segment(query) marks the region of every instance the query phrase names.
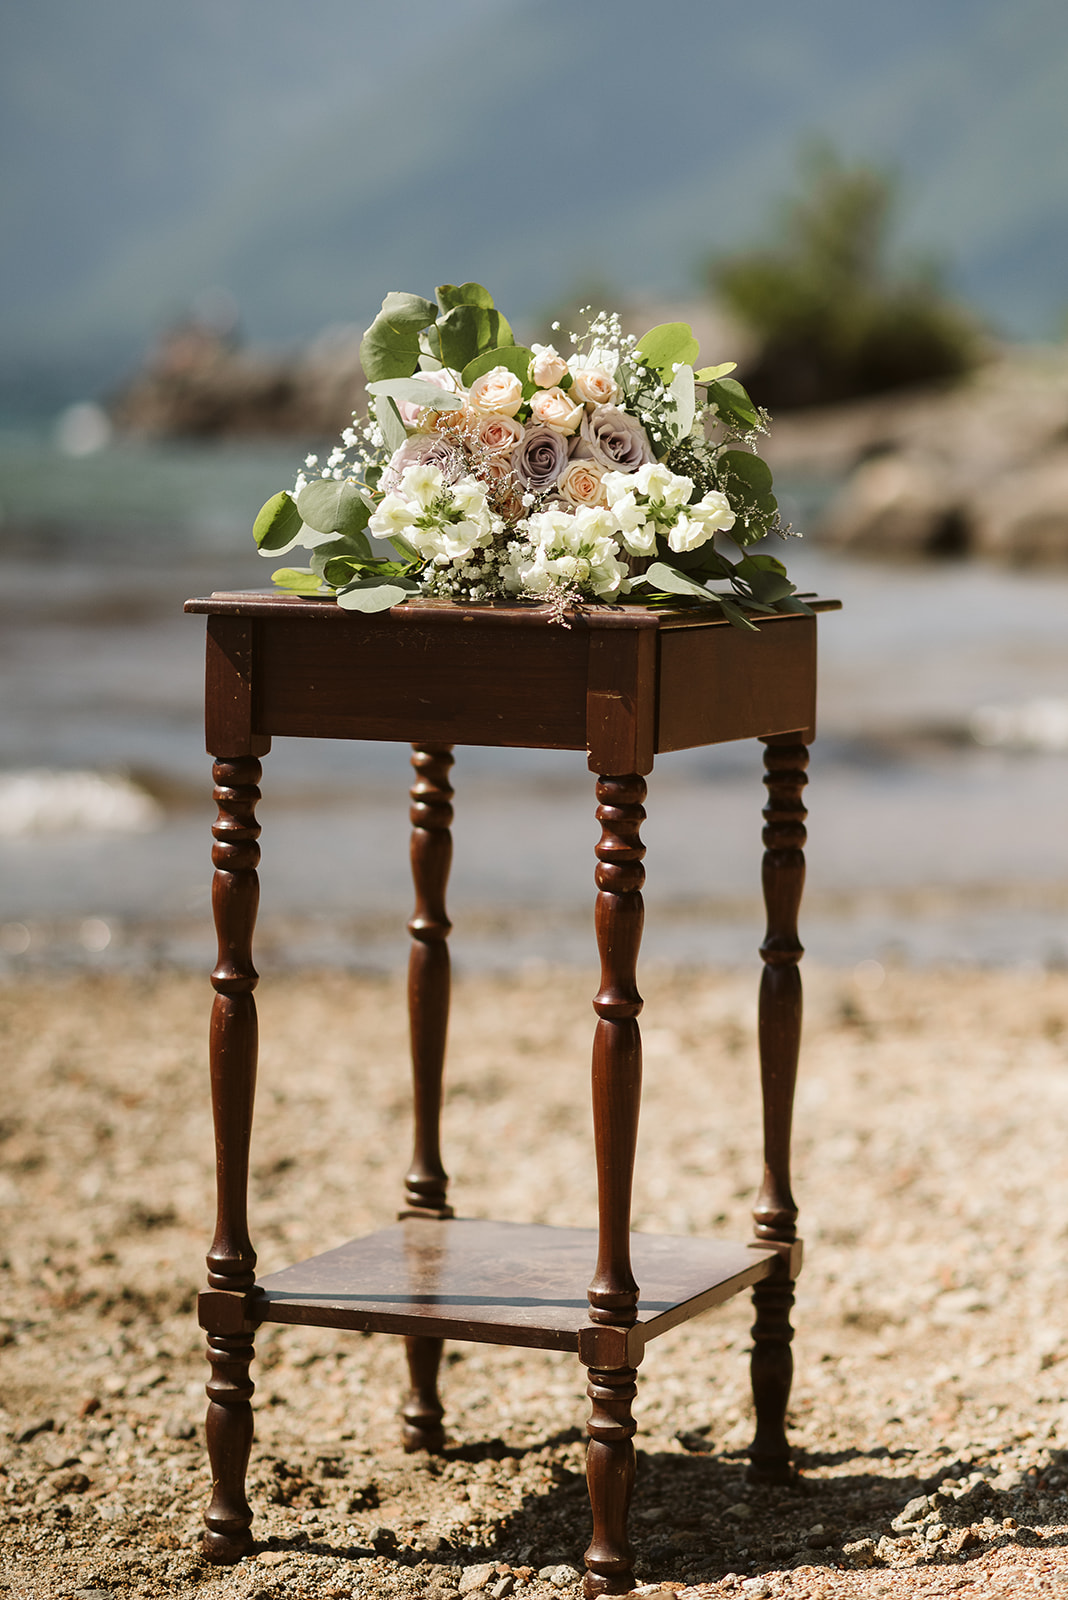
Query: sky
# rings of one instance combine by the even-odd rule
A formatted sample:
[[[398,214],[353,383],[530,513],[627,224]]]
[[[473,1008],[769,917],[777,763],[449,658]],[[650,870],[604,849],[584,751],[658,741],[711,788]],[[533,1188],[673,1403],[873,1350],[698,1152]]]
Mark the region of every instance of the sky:
[[[0,16],[0,386],[65,399],[109,382],[135,362],[162,327],[220,288],[234,297],[253,343],[296,344],[330,323],[366,323],[389,288],[431,292],[436,281],[484,280],[516,321],[593,282],[624,298],[698,294],[708,254],[748,245],[772,229],[777,206],[797,188],[799,150],[819,137],[847,160],[882,165],[900,178],[899,252],[943,262],[950,284],[1000,332],[1031,339],[1059,335],[1068,296],[1068,14],[1059,0],[902,0],[893,8],[856,7],[855,0],[771,0],[743,10],[716,0],[476,0],[302,0],[185,0],[177,8],[133,0],[37,0]]]

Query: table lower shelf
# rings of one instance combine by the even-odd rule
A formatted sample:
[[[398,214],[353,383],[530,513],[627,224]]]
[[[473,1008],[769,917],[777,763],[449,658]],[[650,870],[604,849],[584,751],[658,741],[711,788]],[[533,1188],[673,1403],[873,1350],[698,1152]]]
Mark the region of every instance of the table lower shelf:
[[[596,1231],[465,1219],[409,1219],[259,1279],[248,1313],[258,1322],[280,1322],[578,1351],[581,1333],[591,1334],[586,1291],[596,1259]],[[777,1258],[773,1252],[741,1244],[687,1237],[631,1234],[633,1270],[641,1290],[634,1338],[639,1344],[729,1298],[773,1271]]]

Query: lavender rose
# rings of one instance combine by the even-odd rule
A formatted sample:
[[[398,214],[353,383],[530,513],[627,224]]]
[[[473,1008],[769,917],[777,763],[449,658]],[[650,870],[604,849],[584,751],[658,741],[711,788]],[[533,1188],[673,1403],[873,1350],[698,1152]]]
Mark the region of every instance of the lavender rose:
[[[399,488],[404,471],[411,466],[426,465],[441,468],[446,484],[456,477],[456,447],[446,438],[437,433],[419,433],[408,438],[393,455],[381,479],[380,488],[385,493],[396,492]]]
[[[573,453],[576,458],[593,460],[606,469],[634,474],[642,464],[654,462],[655,457],[645,431],[637,419],[614,405],[600,405],[583,418],[579,441]]]
[[[511,464],[514,475],[529,490],[540,493],[552,489],[568,462],[568,447],[566,439],[554,429],[543,426],[528,428],[524,437],[512,453]]]

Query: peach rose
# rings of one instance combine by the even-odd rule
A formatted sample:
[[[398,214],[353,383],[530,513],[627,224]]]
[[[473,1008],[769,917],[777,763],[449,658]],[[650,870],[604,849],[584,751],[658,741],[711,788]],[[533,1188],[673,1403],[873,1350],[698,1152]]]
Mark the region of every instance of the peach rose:
[[[607,503],[603,481],[604,469],[591,460],[572,460],[562,474],[557,484],[557,491],[569,505],[576,506],[604,507]]]
[[[498,413],[489,413],[479,417],[474,432],[475,442],[489,452],[502,455],[509,453],[522,441],[525,431],[522,424],[513,417]]]
[[[573,374],[572,395],[583,402],[599,406],[610,404],[617,398],[618,388],[610,373],[603,366],[591,366],[577,369]]]
[[[553,428],[557,432],[568,435],[576,430],[583,415],[583,407],[576,404],[565,391],[557,387],[538,391],[530,400],[532,421],[537,425]]]
[[[547,389],[559,384],[567,372],[567,363],[559,354],[552,345],[544,346],[534,343],[531,347],[534,356],[529,367],[530,381],[539,387]]]
[[[482,413],[500,413],[509,417],[514,416],[522,402],[522,385],[520,379],[505,366],[497,366],[474,381],[469,390],[468,403],[470,407]]]

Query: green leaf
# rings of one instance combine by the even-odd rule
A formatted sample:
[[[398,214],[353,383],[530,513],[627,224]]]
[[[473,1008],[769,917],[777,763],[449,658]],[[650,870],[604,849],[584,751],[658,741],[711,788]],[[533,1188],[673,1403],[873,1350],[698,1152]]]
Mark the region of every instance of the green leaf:
[[[460,372],[482,352],[503,345],[513,345],[514,339],[510,326],[498,310],[459,304],[436,323],[437,347],[432,333],[430,339],[432,354],[438,357],[446,366]]]
[[[436,292],[437,301],[442,313],[446,313],[462,305],[478,307],[488,310],[494,309],[494,301],[490,292],[481,285],[474,282],[468,282],[458,286],[449,284],[438,286]]]
[[[289,491],[282,491],[271,498],[262,508],[255,520],[253,531],[254,539],[261,553],[272,554],[284,553],[298,543],[303,519]]]
[[[400,448],[406,442],[408,435],[395,401],[386,394],[376,398],[374,409],[375,417],[382,434],[384,446],[391,454]]]
[[[464,403],[460,397],[417,377],[411,377],[382,380],[367,385],[367,391],[377,397],[387,396],[397,403],[407,402],[423,407],[432,407],[437,410],[460,409]]]
[[[324,575],[328,563],[339,559],[359,563],[373,560],[373,554],[367,535],[360,533],[354,536],[343,537],[325,541],[314,549],[310,562],[311,570]]]
[[[673,429],[676,442],[688,436],[692,428],[696,412],[695,382],[693,368],[683,364],[668,387],[676,402],[675,412],[670,416],[670,424]]]
[[[745,450],[726,450],[717,459],[717,474],[725,472],[735,481],[743,483],[756,495],[767,495],[771,493],[773,481],[771,469],[761,457]]]
[[[338,592],[337,601],[342,608],[370,613],[386,610],[395,605],[403,603],[409,595],[419,590],[419,585],[411,580],[395,577],[360,577]]]
[[[308,483],[297,498],[297,505],[304,522],[318,533],[325,534],[337,533],[351,537],[361,532],[366,527],[370,517],[370,509],[356,485],[345,480],[319,479]]]
[[[749,619],[738,605],[727,596],[721,596],[720,601],[724,614],[732,625],[744,631],[759,632],[758,628]]]
[[[405,563],[418,562],[422,560],[415,548],[399,533],[395,533],[385,541],[392,547]]]
[[[708,402],[716,405],[721,421],[747,431],[757,426],[760,420],[757,409],[742,385],[734,379],[728,378],[709,383],[706,393]]]
[[[536,386],[530,383],[528,375],[530,363],[533,359],[533,351],[526,347],[512,344],[487,350],[468,363],[462,370],[461,381],[468,389],[474,381],[497,366],[502,366],[519,377],[524,386],[524,395],[535,392]]]
[[[705,383],[713,382],[726,376],[737,369],[737,363],[730,361],[718,365],[702,368],[695,373],[695,377],[698,382]]]
[[[366,379],[371,382],[389,378],[410,376],[416,368],[420,351],[419,333],[436,320],[437,306],[419,296],[400,292],[392,292],[384,298],[381,309],[361,341],[360,357]]]
[[[713,578],[734,578],[735,564],[715,550],[712,539],[689,552],[667,552],[666,540],[662,540],[660,550],[661,555],[674,569],[684,572],[696,580],[703,582]]]
[[[676,364],[692,365],[699,353],[699,344],[689,324],[682,322],[672,322],[658,325],[651,329],[639,340],[634,352],[637,359],[656,370],[670,383]]]
[[[279,568],[272,575],[272,581],[278,587],[288,592],[311,594],[318,594],[321,590],[320,577],[309,569]]]
[[[644,574],[631,580],[632,586],[647,586],[670,593],[697,599],[707,603],[718,601],[721,597],[714,595],[700,583],[663,562],[657,561],[652,564]]]
[[[797,596],[793,594],[784,598],[776,603],[775,610],[780,613],[799,614],[810,616],[816,615],[812,608]]]
[[[769,561],[774,558],[745,555],[735,568],[737,576],[746,583],[756,600],[770,606],[793,593],[796,586],[790,581],[780,563],[776,563],[770,568],[764,565],[764,561]]]

